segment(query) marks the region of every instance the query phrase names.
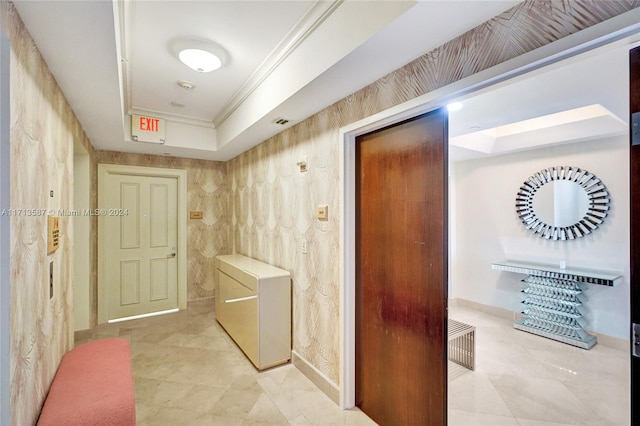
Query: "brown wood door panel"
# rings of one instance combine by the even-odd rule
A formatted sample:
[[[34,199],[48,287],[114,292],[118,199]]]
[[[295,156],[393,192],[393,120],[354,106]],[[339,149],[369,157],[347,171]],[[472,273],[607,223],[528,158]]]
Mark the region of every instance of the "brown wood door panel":
[[[441,109],[393,126],[357,138],[356,143],[356,218],[356,404],[375,421],[382,425],[395,424],[446,425],[446,382],[447,215],[447,116]]]
[[[631,144],[630,151],[630,270],[630,317],[631,323],[640,324],[640,145],[633,145],[633,131],[640,131],[631,124],[630,133]],[[640,47],[630,50],[630,114],[640,112]],[[631,356],[631,425],[640,425],[640,358]]]

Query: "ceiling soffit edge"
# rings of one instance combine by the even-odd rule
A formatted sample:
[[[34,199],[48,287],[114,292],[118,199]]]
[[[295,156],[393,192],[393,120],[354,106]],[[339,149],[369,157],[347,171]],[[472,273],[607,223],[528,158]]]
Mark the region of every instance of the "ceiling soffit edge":
[[[132,50],[133,42],[131,39],[135,33],[133,28],[135,20],[135,1],[113,0],[114,14],[114,18],[116,21],[116,38],[118,42],[116,43],[119,48],[119,67],[121,78],[120,86],[122,91],[121,95],[124,114],[131,114],[132,104],[132,85],[130,67],[130,59],[129,55]]]
[[[119,101],[123,124],[123,132],[124,130],[124,121],[127,109],[128,108],[125,96],[128,92],[127,87],[128,82],[125,78],[126,66],[126,62],[122,59],[126,57],[125,45],[122,37],[123,31],[122,27],[124,23],[123,10],[122,4],[125,0],[112,0],[112,7],[114,30],[114,34],[118,77]]]
[[[236,93],[234,94],[229,102],[223,109],[213,120],[217,128],[242,105],[242,104],[262,83],[265,79],[271,75],[286,58],[290,55],[332,14],[344,3],[344,0],[334,0],[329,2],[325,1],[316,1],[314,4],[300,20],[265,59]]]
[[[133,106],[128,110],[128,114],[150,116],[167,120],[172,122],[209,128],[215,128],[213,121],[195,118],[189,116],[151,109],[137,107]]]

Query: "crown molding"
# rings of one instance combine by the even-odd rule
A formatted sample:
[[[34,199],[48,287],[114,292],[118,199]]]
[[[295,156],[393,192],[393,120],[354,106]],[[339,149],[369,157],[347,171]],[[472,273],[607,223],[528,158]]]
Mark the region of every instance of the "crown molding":
[[[122,96],[123,112],[127,112],[131,110],[132,106],[132,90],[131,55],[133,42],[131,39],[134,33],[135,12],[136,6],[134,1],[118,0],[113,0],[117,28],[116,35],[117,40],[116,44],[119,48],[119,58],[120,81]]]
[[[224,108],[214,119],[215,126],[218,127],[236,111],[242,104],[263,82],[267,78],[274,72],[283,61],[290,55],[333,13],[343,4],[344,0],[335,0],[331,1],[317,1],[288,33],[257,68],[254,72],[234,95]]]

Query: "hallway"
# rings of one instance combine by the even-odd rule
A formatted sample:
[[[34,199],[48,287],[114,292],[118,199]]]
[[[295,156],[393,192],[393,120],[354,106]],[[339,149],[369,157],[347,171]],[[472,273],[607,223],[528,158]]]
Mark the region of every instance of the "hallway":
[[[77,336],[77,345],[91,339],[118,336],[131,341],[138,425],[371,425],[375,424],[358,409],[343,411],[291,364],[260,372],[256,370],[215,320],[212,299],[190,303],[190,309],[173,314],[99,326],[91,335]],[[626,352],[599,344],[588,351],[512,329],[510,320],[462,306],[451,306],[451,317],[476,326],[476,371],[456,371],[449,383],[449,426],[559,426],[568,425],[621,426],[629,424],[629,364]]]

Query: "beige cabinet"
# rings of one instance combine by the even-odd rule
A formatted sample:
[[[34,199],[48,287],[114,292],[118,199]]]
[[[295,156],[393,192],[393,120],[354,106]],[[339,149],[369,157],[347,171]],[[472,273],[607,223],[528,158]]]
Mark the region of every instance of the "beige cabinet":
[[[216,271],[215,308],[217,320],[256,367],[260,370],[287,362],[291,357],[291,281],[290,272],[242,255],[220,255],[215,259]]]

